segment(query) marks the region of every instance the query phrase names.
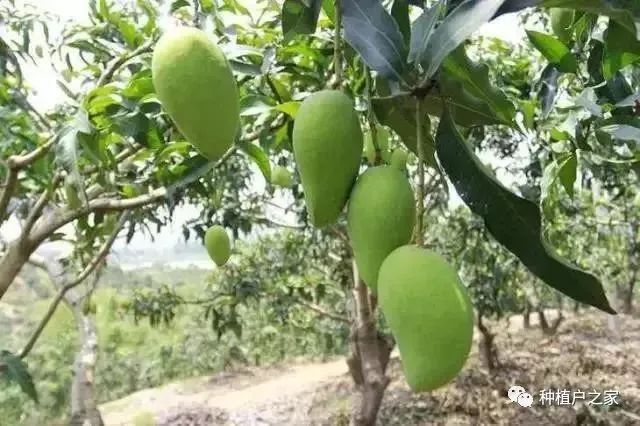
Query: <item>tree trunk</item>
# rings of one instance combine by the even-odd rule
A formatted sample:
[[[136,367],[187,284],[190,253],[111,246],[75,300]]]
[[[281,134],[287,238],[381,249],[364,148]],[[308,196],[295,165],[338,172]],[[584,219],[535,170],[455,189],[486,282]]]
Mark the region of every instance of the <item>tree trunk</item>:
[[[523,314],[523,327],[526,329],[530,328],[531,325],[530,320],[531,309],[531,305],[528,300],[526,301],[525,302],[525,308]]]
[[[478,311],[477,320],[477,326],[482,335],[482,339],[480,342],[480,352],[481,352],[487,368],[490,373],[494,373],[499,364],[497,352],[494,342],[495,335],[484,325],[482,314]]]
[[[0,300],[2,298],[21,270],[26,262],[27,262],[32,251],[29,247],[18,240],[8,245],[7,250],[0,260]]]
[[[350,345],[351,353],[347,361],[348,366],[358,392],[353,405],[350,426],[372,426],[376,424],[377,417],[386,388],[391,380],[385,375],[393,345],[390,341],[378,332],[375,321],[375,299],[370,297],[367,287],[359,278],[354,264],[354,278],[355,286],[354,295],[356,303],[356,320],[350,335]]]
[[[628,282],[626,287],[623,292],[622,309],[622,313],[629,314],[633,313],[633,303],[634,291],[636,283],[637,277],[637,267],[634,262],[631,267],[636,268],[631,270],[631,276]]]
[[[540,321],[540,326],[542,330],[545,335],[554,335],[557,331],[560,325],[564,319],[564,317],[561,310],[559,310],[558,315],[554,321],[551,325],[548,322],[544,313],[543,309],[539,308],[537,313]]]
[[[69,304],[72,310],[79,334],[80,347],[75,359],[73,367],[73,377],[71,393],[71,415],[70,426],[104,426],[103,420],[97,406],[94,389],[94,375],[97,356],[98,343],[96,326],[90,312],[86,312],[83,308],[82,298]]]

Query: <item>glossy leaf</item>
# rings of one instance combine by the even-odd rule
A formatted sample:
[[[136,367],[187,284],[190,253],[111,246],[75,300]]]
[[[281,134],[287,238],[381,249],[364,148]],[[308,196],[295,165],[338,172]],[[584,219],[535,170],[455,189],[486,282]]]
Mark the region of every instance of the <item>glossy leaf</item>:
[[[577,59],[566,45],[558,39],[550,35],[534,31],[526,31],[528,38],[537,50],[552,64],[561,72],[570,73],[576,73],[578,68]]]
[[[23,360],[11,353],[3,349],[0,353],[0,362],[6,366],[6,369],[4,373],[0,373],[0,378],[4,377],[9,381],[18,384],[24,393],[37,403],[38,401],[38,395],[31,375],[28,371],[27,367]]]
[[[474,213],[482,217],[488,231],[503,245],[518,257],[527,268],[547,284],[578,301],[591,305],[609,313],[615,313],[608,301],[601,283],[596,277],[568,263],[557,255],[544,239],[541,233],[541,216],[538,208],[535,204],[512,193],[496,180],[470,149],[457,129],[450,113],[446,110],[441,119],[436,138],[437,155],[441,164],[460,196]]]
[[[426,79],[430,78],[436,73],[444,59],[464,41],[478,29],[492,18],[504,1],[505,0],[465,0],[443,20],[430,37],[424,50],[421,63],[425,71]]]
[[[543,71],[539,83],[538,96],[543,117],[547,118],[555,102],[558,90],[558,81],[560,73],[556,68],[549,64]]]
[[[609,24],[604,36],[604,54],[602,66],[603,70],[603,77],[607,80],[611,79],[615,73],[632,64],[640,60],[640,41],[637,40],[636,34],[630,32],[617,22],[612,20]]]
[[[282,9],[282,28],[285,41],[288,41],[297,35],[306,34],[312,34],[316,31],[317,22],[322,4],[322,0],[285,0]]]
[[[416,19],[411,28],[410,47],[408,57],[408,63],[421,63],[423,60],[424,51],[433,32],[439,18],[444,11],[443,2],[441,1],[430,8],[423,11],[423,13]]]
[[[410,40],[411,34],[411,24],[409,14],[409,5],[408,0],[394,0],[391,10],[391,14],[396,22],[406,44],[408,44]]]
[[[260,146],[252,143],[240,143],[239,145],[242,150],[251,158],[261,171],[267,182],[271,182],[271,167],[269,159],[267,155]]]
[[[462,83],[462,85],[470,94],[486,103],[494,114],[503,122],[508,123],[513,121],[515,114],[515,108],[504,93],[504,92],[493,86],[489,79],[489,69],[486,64],[476,63],[472,62],[466,54],[464,47],[461,46],[449,55],[443,63],[443,69],[447,71],[448,76]]]
[[[346,40],[360,55],[370,68],[374,70],[381,76],[398,81],[402,81],[404,72],[407,52],[402,35],[395,21],[386,11],[379,0],[342,0],[344,35]]]

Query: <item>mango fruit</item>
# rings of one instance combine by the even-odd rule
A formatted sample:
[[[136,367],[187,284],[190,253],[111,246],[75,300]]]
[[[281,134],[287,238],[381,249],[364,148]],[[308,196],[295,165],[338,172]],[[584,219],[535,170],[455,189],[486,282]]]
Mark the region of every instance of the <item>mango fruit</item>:
[[[361,277],[372,291],[376,292],[379,268],[386,257],[396,248],[409,243],[411,238],[416,216],[414,195],[406,175],[394,167],[385,165],[367,169],[357,180],[350,198],[347,214],[347,230],[353,250],[356,263]]]
[[[363,150],[363,137],[358,116],[351,99],[341,92],[333,90],[324,90],[312,94],[303,101],[296,115],[292,137],[295,160],[300,177],[310,221],[314,226],[321,228],[334,223],[342,211],[348,199],[350,191],[357,176]]]
[[[213,43],[203,31],[195,28],[181,27],[162,36],[155,47],[152,58],[152,80],[158,99],[183,136],[204,156],[210,160],[217,160],[232,146],[239,128],[239,98],[237,86],[230,65],[220,48]]]
[[[553,32],[560,40],[566,43],[571,39],[572,34],[571,27],[573,23],[575,11],[571,9],[557,8],[551,8],[549,12],[550,14],[550,21]]]
[[[376,128],[376,139],[381,157],[382,159],[388,153],[389,147],[389,140],[390,136],[388,131],[385,127],[377,125]],[[375,165],[376,154],[375,145],[374,145],[371,131],[367,130],[364,134],[364,150],[363,155],[369,165]]]
[[[378,297],[379,305],[398,345],[405,377],[411,389],[416,392],[431,391],[444,385],[454,379],[464,366],[471,348],[474,326],[472,305],[466,289],[460,280],[454,268],[440,255],[432,251],[412,245],[406,245],[396,249],[385,259],[379,271],[378,284]]]
[[[400,170],[405,171],[408,157],[408,153],[402,149],[397,148],[393,151],[391,155],[390,161],[390,165]]]
[[[290,188],[293,184],[293,180],[290,172],[286,168],[282,166],[276,165],[273,169],[271,175],[271,180],[272,184],[284,188]]]
[[[207,230],[205,234],[205,246],[210,257],[218,266],[223,266],[229,259],[231,252],[231,246],[229,237],[224,227],[218,225],[214,225]]]

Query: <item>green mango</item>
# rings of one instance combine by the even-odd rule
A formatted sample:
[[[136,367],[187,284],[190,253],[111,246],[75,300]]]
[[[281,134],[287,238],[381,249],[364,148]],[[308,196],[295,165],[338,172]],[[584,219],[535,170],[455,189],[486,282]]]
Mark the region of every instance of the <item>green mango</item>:
[[[411,389],[416,392],[431,391],[448,383],[457,376],[465,364],[471,348],[474,326],[472,305],[466,289],[460,280],[454,268],[441,256],[435,252],[411,245],[407,245],[394,250],[384,261],[379,271],[378,286],[378,297],[379,305],[397,343],[401,358],[405,377]]]
[[[218,225],[214,225],[207,230],[205,234],[205,246],[210,257],[218,266],[223,266],[229,259],[231,252],[231,246],[229,237],[224,227]]]
[[[571,40],[572,34],[571,27],[573,23],[575,11],[571,9],[557,8],[551,8],[549,12],[550,14],[550,20],[552,29],[554,33],[559,39],[565,43]]]
[[[347,218],[347,230],[353,250],[356,263],[361,277],[371,290],[376,293],[378,274],[380,266],[386,257],[397,247],[407,244],[411,239],[416,215],[414,195],[410,184],[404,173],[391,166],[379,166],[367,169],[358,179],[352,192],[348,207]]]
[[[180,27],[162,36],[155,47],[152,58],[152,77],[157,96],[163,107],[186,139],[204,156],[210,160],[217,160],[232,146],[239,128],[239,98],[237,86],[229,63],[220,48],[214,44],[204,32],[196,28]]]
[[[401,149],[396,149],[391,153],[390,163],[394,168],[405,171],[408,157],[408,153]]]
[[[271,178],[272,184],[284,188],[290,188],[293,184],[293,180],[290,172],[284,167],[277,165],[272,169]]]
[[[342,211],[348,199],[350,191],[357,176],[363,149],[363,137],[358,116],[354,108],[352,100],[340,91],[324,90],[312,94],[303,101],[296,115],[292,136],[294,153],[310,221],[314,226],[321,228],[334,223]]]

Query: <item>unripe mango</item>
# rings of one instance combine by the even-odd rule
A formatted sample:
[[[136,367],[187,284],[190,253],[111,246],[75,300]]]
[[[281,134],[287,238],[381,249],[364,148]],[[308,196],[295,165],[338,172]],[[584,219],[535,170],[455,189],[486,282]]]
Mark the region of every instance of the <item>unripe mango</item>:
[[[446,384],[456,377],[465,364],[471,347],[473,334],[473,311],[469,297],[454,268],[449,265],[446,260],[435,252],[411,245],[407,245],[394,250],[384,261],[379,271],[378,286],[378,299],[380,307],[398,345],[406,380],[413,391],[418,392],[433,390]]]
[[[378,273],[380,266],[386,257],[397,247],[407,244],[411,240],[416,214],[413,192],[407,177],[399,170],[391,166],[379,166],[367,169],[358,179],[352,192],[348,207],[347,218],[347,229],[360,275],[369,288],[375,293],[377,288]]]
[[[552,29],[554,33],[561,41],[566,42],[570,40],[572,35],[572,32],[570,28],[573,23],[575,11],[571,9],[557,8],[551,8],[549,14],[550,12],[550,20]]]
[[[398,148],[393,151],[391,155],[390,164],[394,167],[400,170],[405,170],[407,162],[408,156],[407,152],[403,150]]]
[[[388,153],[390,136],[388,130],[382,126],[376,126],[376,140],[382,160]],[[364,157],[366,158],[369,165],[375,165],[376,153],[375,145],[374,145],[371,131],[369,130],[364,133]]]
[[[271,175],[271,181],[273,185],[279,186],[283,188],[288,188],[292,186],[293,182],[291,174],[286,168],[278,165],[273,168]]]
[[[229,259],[231,251],[231,247],[230,240],[226,231],[222,226],[215,225],[208,229],[205,235],[205,245],[209,255],[214,262],[219,266],[223,266]]]
[[[310,221],[313,225],[320,228],[334,223],[343,209],[358,172],[363,148],[363,137],[357,113],[355,112],[352,101],[343,92],[332,90],[324,90],[312,94],[303,101],[296,115],[293,132],[293,146],[297,167],[300,177]]]
[[[211,160],[219,159],[233,144],[239,125],[239,102],[237,86],[230,66],[222,51],[208,37],[202,30],[182,26],[162,36],[154,49],[152,60],[152,77],[157,96],[163,107],[186,139],[206,157]]]

